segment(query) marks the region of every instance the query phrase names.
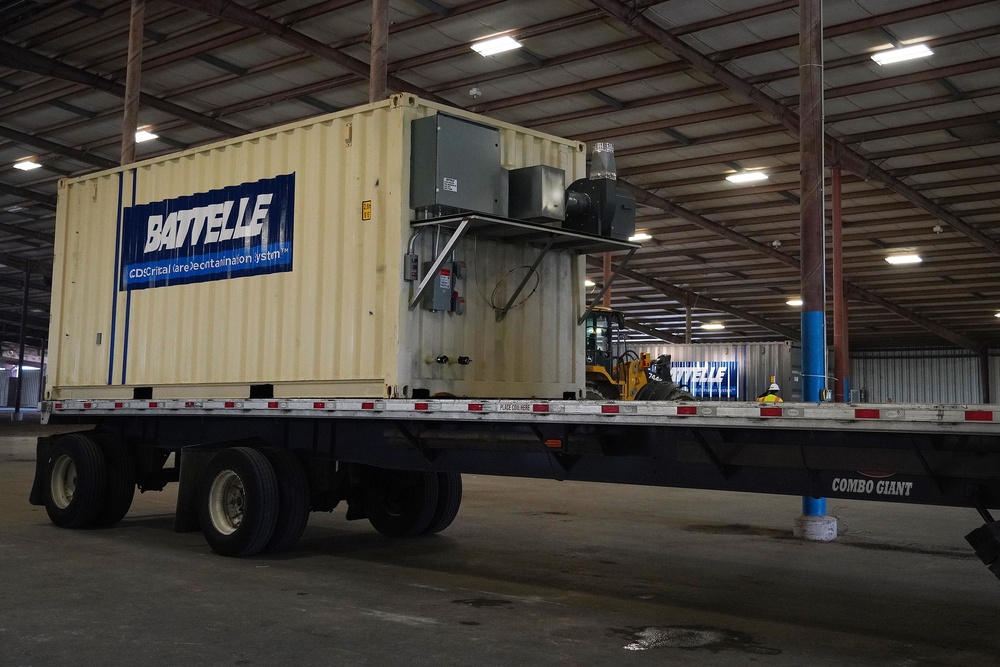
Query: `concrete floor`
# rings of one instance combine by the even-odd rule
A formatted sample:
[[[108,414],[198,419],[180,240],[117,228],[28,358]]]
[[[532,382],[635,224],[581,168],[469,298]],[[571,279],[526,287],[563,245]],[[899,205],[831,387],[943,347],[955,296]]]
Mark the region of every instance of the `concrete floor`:
[[[42,509],[26,503],[33,472],[33,438],[41,427],[0,422],[0,665],[110,664],[329,665],[745,665],[881,665],[996,664],[1000,649],[1000,584],[974,556],[962,536],[980,523],[975,511],[830,500],[847,533],[833,544],[804,543],[790,538],[798,498],[467,476],[463,508],[452,527],[436,537],[396,542],[377,535],[366,522],[345,522],[342,510],[312,516],[299,550],[280,555],[235,561],[213,555],[199,533],[172,533],[173,490],[138,496],[128,517],[114,529],[69,531],[52,527]]]

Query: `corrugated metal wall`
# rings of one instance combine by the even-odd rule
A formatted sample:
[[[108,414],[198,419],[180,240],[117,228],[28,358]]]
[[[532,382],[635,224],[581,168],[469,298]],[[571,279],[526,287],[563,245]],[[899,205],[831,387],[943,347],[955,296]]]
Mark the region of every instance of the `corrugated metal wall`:
[[[274,396],[379,396],[413,386],[463,395],[510,396],[557,396],[583,388],[583,340],[575,321],[583,307],[583,267],[579,257],[553,251],[540,266],[538,293],[497,325],[493,309],[474,296],[472,279],[460,284],[469,309],[465,316],[407,308],[412,284],[403,282],[402,257],[410,237],[409,178],[409,122],[445,108],[404,95],[391,100],[143,162],[134,167],[65,182],[60,186],[51,319],[50,386],[52,397],[131,398],[133,386],[153,386],[154,397],[239,396],[249,384],[274,384]],[[138,290],[116,291],[116,221],[123,206],[166,200],[294,172],[296,178],[293,267],[290,272]],[[585,175],[585,156],[580,144],[449,109],[450,113],[500,127],[502,165],[509,168],[541,164],[564,168],[569,182]],[[493,286],[509,268],[532,264],[536,250],[471,239],[459,247],[472,275],[480,275]],[[471,356],[472,366],[428,364],[438,354]],[[430,233],[421,238],[421,260],[430,260]],[[371,201],[371,221],[362,219],[363,201]]]
[[[851,361],[851,388],[862,392],[862,401],[876,403],[978,404],[982,402],[979,356],[957,347],[913,350],[864,350],[853,353]],[[673,361],[718,361],[737,360],[740,364],[740,400],[751,400],[766,387],[769,374],[778,375],[785,400],[798,400],[788,395],[787,387],[797,388],[798,358],[797,347],[789,343],[756,343],[743,345],[680,345],[634,346],[637,351],[650,353],[654,358],[661,354],[670,354]],[[1000,403],[1000,356],[990,356],[991,403]]]
[[[979,357],[971,352],[956,348],[948,349],[863,351],[851,355],[851,385],[853,389],[860,389],[866,402],[973,404],[982,402]],[[993,402],[996,402],[996,393],[1000,388],[1000,362],[994,357],[991,362]]]
[[[790,342],[768,343],[734,344],[672,344],[631,346],[638,352],[648,352],[653,359],[662,354],[669,354],[673,364],[692,362],[736,362],[738,396],[733,398],[720,398],[717,392],[709,392],[703,397],[707,400],[753,400],[769,386],[771,374],[775,376],[782,390],[784,400],[794,401],[800,399],[800,357],[798,345]],[[673,372],[675,381],[681,381],[683,370],[676,367]]]

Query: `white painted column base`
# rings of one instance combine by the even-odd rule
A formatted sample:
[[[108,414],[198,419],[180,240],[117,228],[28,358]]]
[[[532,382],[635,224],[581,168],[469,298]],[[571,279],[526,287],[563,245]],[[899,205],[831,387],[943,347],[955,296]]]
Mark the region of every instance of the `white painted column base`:
[[[811,516],[801,515],[795,519],[793,533],[795,538],[813,541],[827,542],[832,541],[837,538],[837,521],[836,517],[828,515],[820,516]]]

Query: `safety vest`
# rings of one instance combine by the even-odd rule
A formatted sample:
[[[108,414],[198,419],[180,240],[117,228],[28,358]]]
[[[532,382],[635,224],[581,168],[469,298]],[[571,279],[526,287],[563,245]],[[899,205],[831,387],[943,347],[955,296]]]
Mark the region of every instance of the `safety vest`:
[[[783,402],[782,398],[772,393],[768,393],[768,394],[764,396],[757,399],[758,402]]]

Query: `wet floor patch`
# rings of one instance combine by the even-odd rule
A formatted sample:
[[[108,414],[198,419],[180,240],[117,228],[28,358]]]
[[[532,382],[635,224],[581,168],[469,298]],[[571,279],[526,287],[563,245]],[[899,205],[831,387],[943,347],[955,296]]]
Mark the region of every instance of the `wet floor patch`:
[[[703,650],[715,653],[726,651],[734,651],[757,655],[777,655],[781,653],[780,649],[763,646],[751,635],[736,631],[705,626],[664,626],[658,627],[611,629],[607,631],[609,636],[626,640],[623,650],[638,651],[657,649]]]
[[[491,608],[508,606],[514,603],[510,601],[501,599],[477,598],[475,599],[467,599],[453,600],[452,603],[465,605],[477,608]]]
[[[793,535],[791,529],[787,530],[748,525],[749,524],[689,524],[684,526],[684,530],[691,532],[714,534],[740,535],[770,537],[778,539],[793,539]]]

